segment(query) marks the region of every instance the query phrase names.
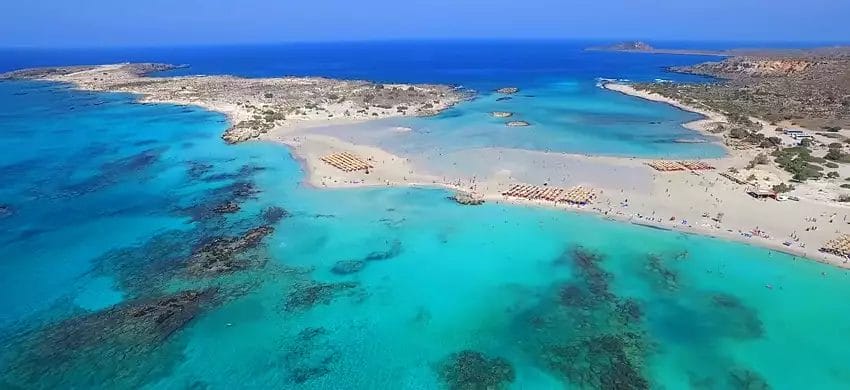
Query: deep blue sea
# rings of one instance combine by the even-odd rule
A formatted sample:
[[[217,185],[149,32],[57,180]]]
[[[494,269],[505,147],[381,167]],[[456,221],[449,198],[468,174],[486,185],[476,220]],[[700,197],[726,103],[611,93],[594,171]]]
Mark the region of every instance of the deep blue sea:
[[[84,92],[54,82],[0,81],[0,277],[0,388],[119,388],[184,389],[295,388],[313,389],[656,388],[754,389],[845,388],[850,381],[848,341],[850,282],[848,272],[763,249],[714,239],[623,224],[587,215],[508,205],[458,206],[442,190],[389,188],[322,190],[303,185],[303,169],[284,146],[259,141],[226,146],[219,137],[227,125],[222,115],[191,107],[139,104],[132,95]],[[416,120],[412,125],[434,129],[458,145],[552,148],[574,152],[682,156],[717,153],[710,144],[669,144],[656,141],[692,115],[596,89],[595,78],[680,79],[663,68],[707,60],[699,57],[586,52],[575,42],[397,42],[366,44],[324,44],[245,47],[36,51],[0,50],[0,70],[33,66],[140,61],[188,63],[182,74],[236,74],[246,76],[314,75],[386,81],[454,83],[483,92],[480,99],[455,107],[454,114]],[[539,132],[516,137],[502,133],[483,140],[452,128],[487,124],[492,88],[515,84],[531,96],[515,108],[537,124]],[[567,142],[559,130],[594,140],[605,148],[587,149],[592,142]],[[643,122],[664,122],[663,128],[647,128]]]

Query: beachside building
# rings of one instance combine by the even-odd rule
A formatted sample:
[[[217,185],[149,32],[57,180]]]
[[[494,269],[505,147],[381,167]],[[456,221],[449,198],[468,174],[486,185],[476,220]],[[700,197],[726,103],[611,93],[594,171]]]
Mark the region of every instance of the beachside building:
[[[747,190],[747,194],[757,199],[765,199],[769,198],[776,199],[777,197],[776,192],[771,189],[765,188],[760,188],[752,187]]]
[[[789,136],[796,140],[808,139],[812,139],[815,137],[814,136],[804,131],[805,130],[797,129],[790,128],[788,129],[784,129],[783,132],[784,134]]]

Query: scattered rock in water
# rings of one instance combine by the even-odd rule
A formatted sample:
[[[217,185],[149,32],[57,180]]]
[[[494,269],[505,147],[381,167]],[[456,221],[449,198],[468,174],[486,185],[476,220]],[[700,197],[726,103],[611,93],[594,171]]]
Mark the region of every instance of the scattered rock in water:
[[[235,202],[230,201],[212,208],[212,212],[220,214],[234,213],[240,210],[240,206]]]
[[[491,112],[491,115],[496,118],[507,118],[513,116],[513,113],[511,112],[499,111],[494,111],[496,112]]]
[[[520,121],[510,121],[506,123],[506,126],[511,127],[525,127],[530,126],[530,123],[525,121]]]
[[[514,94],[520,91],[518,87],[504,87],[496,90],[497,93],[504,94]]]
[[[499,357],[489,357],[480,352],[469,350],[465,350],[449,356],[441,365],[439,369],[439,375],[450,390],[486,390],[507,388],[509,384],[514,381],[516,376],[514,368],[506,359]]]
[[[466,192],[460,192],[460,191],[449,197],[457,203],[463,205],[480,205],[485,203],[483,197],[477,194]]]
[[[496,99],[497,102],[504,101],[512,100],[512,97],[508,96],[504,96],[506,97],[500,97]]]
[[[329,305],[336,296],[341,293],[350,290],[355,289],[359,287],[359,283],[353,282],[325,283],[311,281],[306,282],[298,282],[291,287],[284,304],[284,309],[291,312],[307,310],[319,304]]]
[[[262,217],[265,222],[269,224],[274,224],[287,217],[291,214],[283,208],[275,206],[272,206],[265,209],[262,214]]]
[[[334,266],[331,271],[335,274],[342,275],[346,275],[356,273],[360,271],[365,268],[366,262],[361,260],[343,260],[337,262]]]
[[[386,251],[379,251],[373,252],[364,257],[363,261],[374,261],[385,260],[393,258],[398,256],[402,251],[402,245],[400,240],[394,240],[390,249]]]
[[[195,251],[187,261],[186,272],[190,275],[196,277],[209,277],[246,269],[250,264],[249,260],[236,257],[243,251],[256,247],[263,239],[274,231],[272,227],[264,225],[250,230],[238,237],[219,237],[208,241]]]

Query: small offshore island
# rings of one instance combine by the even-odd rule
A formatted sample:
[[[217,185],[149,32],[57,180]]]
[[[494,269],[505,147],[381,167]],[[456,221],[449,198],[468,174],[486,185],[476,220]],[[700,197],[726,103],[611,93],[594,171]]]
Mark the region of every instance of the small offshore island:
[[[842,85],[821,89],[821,102],[833,102],[831,112],[804,109],[803,99],[782,99],[784,106],[758,101],[759,96],[779,96],[776,88],[791,80],[801,80],[790,91],[806,91],[807,74],[827,66],[836,72],[846,57],[822,54],[816,59],[758,59],[733,57],[715,65],[702,65],[673,71],[735,77],[729,82],[690,85],[664,82],[638,84],[604,83],[604,88],[637,97],[662,102],[703,115],[705,119],[686,124],[687,128],[722,140],[730,155],[700,162],[681,162],[685,166],[706,166],[714,170],[666,169],[668,164],[646,159],[568,154],[516,149],[492,148],[464,150],[442,157],[461,168],[473,161],[486,162],[487,170],[460,170],[438,173],[378,147],[345,141],[327,132],[315,132],[311,129],[393,117],[435,115],[470,97],[468,92],[446,85],[378,84],[369,82],[297,77],[251,79],[228,76],[153,77],[148,74],[174,68],[167,64],[129,64],[35,69],[10,72],[0,78],[38,79],[70,83],[84,90],[129,92],[141,95],[141,101],[196,105],[226,114],[231,125],[221,137],[230,144],[258,138],[287,144],[307,167],[309,184],[319,187],[386,186],[439,186],[464,193],[462,204],[478,204],[485,201],[519,203],[594,212],[611,219],[749,242],[847,268],[847,256],[828,247],[841,244],[842,232],[850,231],[847,224],[850,171],[848,154],[847,105],[838,95],[848,87]],[[581,205],[539,199],[508,196],[517,184],[559,188],[572,187]],[[805,131],[812,137],[801,146],[795,135],[782,129],[819,123],[824,131]],[[647,45],[632,44],[610,50],[657,52]],[[503,87],[493,92],[510,96],[520,90],[516,87]],[[529,127],[528,121],[506,121],[507,127]],[[490,112],[494,118],[509,118],[511,111]],[[798,201],[766,201],[753,198],[779,197]],[[740,98],[752,96],[741,105]]]

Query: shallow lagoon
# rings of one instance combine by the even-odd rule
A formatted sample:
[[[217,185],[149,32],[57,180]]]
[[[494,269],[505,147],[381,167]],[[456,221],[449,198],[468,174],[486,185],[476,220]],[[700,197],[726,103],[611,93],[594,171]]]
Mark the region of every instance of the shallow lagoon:
[[[1,383],[26,387],[77,386],[172,388],[292,387],[309,388],[432,388],[442,386],[448,357],[466,349],[508,362],[513,376],[485,364],[478,379],[513,379],[509,386],[527,388],[598,386],[614,380],[672,388],[756,388],[765,382],[776,388],[837,388],[850,381],[846,335],[850,327],[846,297],[850,289],[847,272],[755,247],[611,222],[593,216],[491,204],[465,208],[447,200],[445,191],[426,189],[315,190],[301,185],[302,171],[284,148],[261,142],[226,147],[218,138],[225,125],[220,115],[186,107],[135,104],[129,96],[78,92],[51,83],[0,83],[0,125],[5,131],[0,167],[6,182],[0,191],[6,210],[0,220],[5,235],[0,251],[0,285],[7,287],[0,303]],[[213,287],[219,297],[191,310],[191,320],[173,323],[169,333],[138,334],[122,315],[148,298]],[[258,225],[274,226],[274,233],[246,252],[244,266],[233,272],[195,277],[187,271],[187,258],[214,237],[235,237]],[[104,338],[55,353],[68,339],[56,335],[84,336],[96,328]],[[332,271],[339,261],[359,261],[358,271],[341,275]],[[219,214],[208,207],[231,201],[240,205],[237,213]],[[273,205],[287,210],[284,219],[271,223],[266,213]]]

